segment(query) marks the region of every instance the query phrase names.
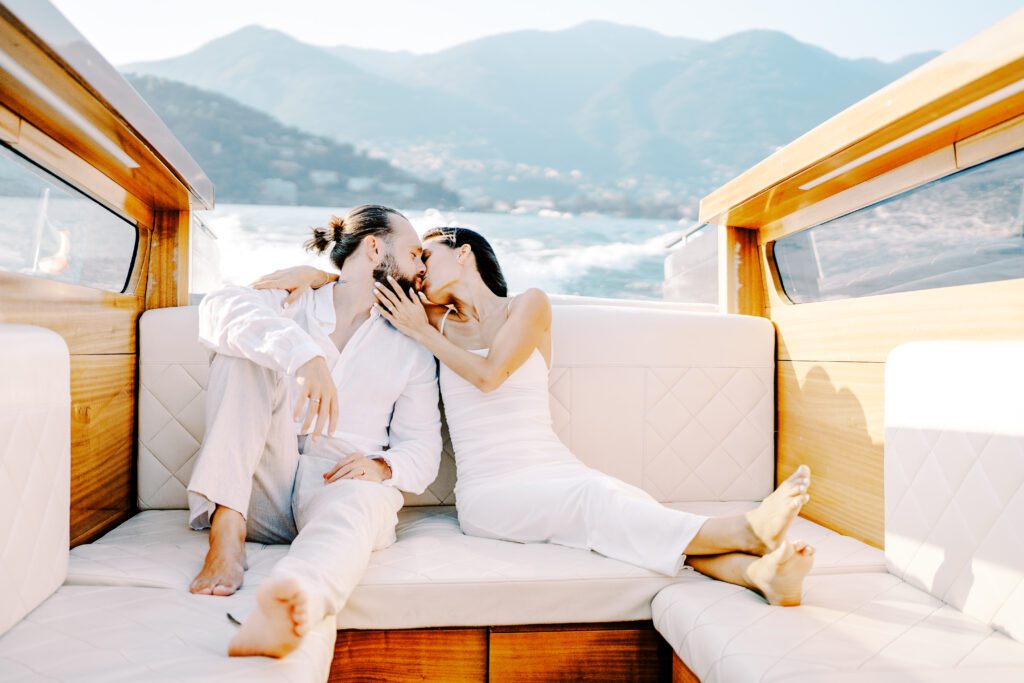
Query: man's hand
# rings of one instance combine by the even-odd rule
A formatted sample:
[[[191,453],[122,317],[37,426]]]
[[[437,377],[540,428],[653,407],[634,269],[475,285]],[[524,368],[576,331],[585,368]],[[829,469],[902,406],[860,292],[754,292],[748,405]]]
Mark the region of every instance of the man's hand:
[[[275,271],[267,275],[262,276],[250,285],[255,289],[284,289],[289,293],[283,304],[286,308],[300,298],[303,293],[309,289],[317,289],[333,281],[338,279],[338,275],[325,272],[310,266],[298,266]]]
[[[317,356],[300,367],[295,374],[300,388],[300,393],[295,409],[293,418],[296,422],[303,413],[303,408],[306,407],[304,421],[301,430],[304,434],[315,419],[316,423],[310,435],[314,443],[326,427],[328,436],[334,433],[339,415],[337,391],[331,374],[323,357]]]
[[[326,484],[342,479],[355,479],[369,481],[381,482],[391,477],[391,470],[387,463],[381,459],[368,458],[365,454],[354,452],[341,460],[330,470],[323,475]]]

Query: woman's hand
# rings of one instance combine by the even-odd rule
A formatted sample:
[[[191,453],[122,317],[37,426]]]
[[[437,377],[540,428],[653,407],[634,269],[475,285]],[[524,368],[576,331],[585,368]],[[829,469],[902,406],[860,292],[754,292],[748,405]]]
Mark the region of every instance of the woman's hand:
[[[390,468],[387,463],[380,459],[370,458],[359,452],[353,452],[341,460],[330,470],[323,475],[326,484],[342,479],[355,479],[367,481],[383,482],[391,476]]]
[[[298,266],[275,271],[267,275],[262,276],[249,286],[255,289],[286,289],[289,293],[284,302],[285,307],[289,306],[300,298],[305,291],[322,287],[330,282],[338,279],[337,275],[328,273],[311,266]]]
[[[394,325],[398,330],[415,339],[421,339],[423,335],[433,330],[423,303],[421,299],[423,295],[410,288],[408,294],[402,292],[401,288],[395,279],[389,276],[390,289],[379,283],[375,283],[374,293],[377,298],[376,308],[381,312],[382,316]]]

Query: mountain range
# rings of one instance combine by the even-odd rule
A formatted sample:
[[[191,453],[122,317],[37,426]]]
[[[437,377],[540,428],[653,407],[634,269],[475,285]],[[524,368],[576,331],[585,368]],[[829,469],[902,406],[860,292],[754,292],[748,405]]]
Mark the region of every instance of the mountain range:
[[[213,41],[188,54],[166,60],[125,65],[123,71],[175,80],[228,96],[306,131],[388,156],[408,171],[442,181],[485,208],[487,201],[548,197],[561,201],[587,196],[649,201],[668,192],[672,202],[691,201],[819,123],[933,57],[930,52],[887,63],[872,59],[847,59],[773,31],[749,31],[708,42],[668,36],[646,29],[593,21],[562,31],[521,31],[491,36],[429,54],[309,45],[275,30],[250,26]]]
[[[397,168],[386,160],[371,158],[351,145],[284,125],[269,115],[225,96],[166,79],[128,74],[128,80],[178,137],[214,182],[218,199],[231,202],[344,206],[368,202],[395,204],[411,207],[459,206],[459,196],[435,182],[423,181]]]

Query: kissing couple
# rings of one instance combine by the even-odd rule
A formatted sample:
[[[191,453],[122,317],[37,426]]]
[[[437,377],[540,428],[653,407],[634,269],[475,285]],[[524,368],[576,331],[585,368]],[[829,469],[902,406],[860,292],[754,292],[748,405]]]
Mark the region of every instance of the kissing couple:
[[[533,288],[511,297],[496,254],[483,235],[464,227],[437,227],[420,236],[399,210],[364,204],[314,230],[306,248],[330,255],[336,274],[302,266],[270,273],[248,287],[230,286],[206,295],[199,306],[199,339],[213,353],[207,392],[206,432],[188,487],[190,527],[209,530],[209,550],[190,592],[229,596],[241,587],[246,566],[245,541],[292,544],[257,591],[257,605],[229,644],[229,655],[285,656],[299,645],[311,626],[340,611],[363,576],[372,552],[394,543],[403,492],[422,493],[438,474],[442,445],[438,395],[442,397],[457,466],[456,505],[460,527],[465,534],[524,543],[549,542],[589,550],[666,575],[676,576],[685,564],[710,577],[749,588],[773,604],[799,605],[803,580],[812,566],[814,549],[804,542],[787,540],[787,530],[809,498],[810,471],[801,466],[754,510],[734,516],[709,517],[673,510],[640,489],[585,465],[556,437],[549,412],[548,373],[552,363],[552,307],[545,292]]]

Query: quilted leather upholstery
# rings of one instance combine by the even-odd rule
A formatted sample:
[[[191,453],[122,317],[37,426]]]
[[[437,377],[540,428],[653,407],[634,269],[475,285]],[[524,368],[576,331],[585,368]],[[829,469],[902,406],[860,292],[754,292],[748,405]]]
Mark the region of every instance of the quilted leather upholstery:
[[[129,683],[228,681],[273,683],[280,681],[303,683],[327,680],[336,634],[334,624],[326,618],[309,633],[298,650],[280,660],[263,657],[227,658],[227,644],[237,628],[225,616],[226,611],[242,620],[254,606],[252,593],[228,597],[196,596],[185,592],[156,589],[97,586],[65,586],[0,639],[0,681],[29,681]]]
[[[859,681],[895,680],[1018,682],[1024,679],[1024,646],[888,573],[811,576],[806,580],[804,603],[799,607],[772,607],[750,591],[693,573],[685,580],[660,592],[651,604],[655,626],[703,683],[742,681],[778,682],[795,680],[820,683],[851,679]]]
[[[774,332],[770,322],[756,317],[696,313],[666,308],[558,304],[554,316],[554,366],[550,376],[552,416],[557,433],[583,461],[649,491],[660,500],[756,500],[768,495],[773,485]],[[139,508],[186,508],[185,488],[203,433],[203,408],[208,362],[207,352],[196,341],[197,307],[150,310],[140,319]],[[452,504],[456,473],[448,439],[439,476],[423,495],[406,497],[408,505]]]
[[[366,576],[337,620],[340,628],[408,628],[438,626],[604,621],[650,618],[650,599],[672,580],[589,552],[544,544],[514,544],[464,536],[459,529],[454,508],[420,506],[400,511],[397,544],[373,554]],[[184,591],[199,568],[207,547],[207,533],[188,530],[185,511],[144,511],[94,543],[73,549],[68,584],[163,587]],[[800,518],[792,533],[818,544],[817,572],[884,571],[882,552]],[[287,546],[266,546],[250,543],[247,547],[249,569],[242,592],[253,590],[269,573],[275,562],[287,552]],[[739,514],[756,503],[702,502],[675,504],[671,507],[708,515]],[[566,600],[566,586],[572,584],[573,600]]]
[[[656,626],[701,681],[757,680],[762,681],[1024,681],[1024,568],[1024,483],[1024,342],[925,342],[902,345],[891,354],[886,365],[885,493],[886,524],[885,555],[888,572],[808,577],[801,607],[774,608],[750,591],[693,574],[658,594],[651,606]]]
[[[68,565],[70,485],[70,377],[68,348],[62,338],[51,331],[33,326],[0,324],[0,635],[6,631],[51,594],[64,580]]]
[[[902,345],[889,356],[886,369],[885,488],[886,518],[886,556],[891,572],[968,614],[1024,642],[1024,341],[1020,342],[931,342]]]

